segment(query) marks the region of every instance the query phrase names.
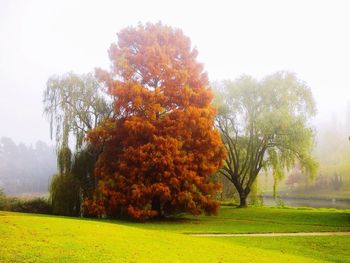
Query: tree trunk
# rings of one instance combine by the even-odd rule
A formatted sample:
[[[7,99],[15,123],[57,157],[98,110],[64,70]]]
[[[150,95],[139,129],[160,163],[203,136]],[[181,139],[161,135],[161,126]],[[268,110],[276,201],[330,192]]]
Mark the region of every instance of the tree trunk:
[[[152,200],[151,209],[152,210],[157,211],[158,213],[157,217],[162,217],[161,204],[160,197],[158,196],[154,196]]]
[[[238,207],[241,208],[247,207],[247,196],[244,190],[240,191],[239,190],[240,203]]]

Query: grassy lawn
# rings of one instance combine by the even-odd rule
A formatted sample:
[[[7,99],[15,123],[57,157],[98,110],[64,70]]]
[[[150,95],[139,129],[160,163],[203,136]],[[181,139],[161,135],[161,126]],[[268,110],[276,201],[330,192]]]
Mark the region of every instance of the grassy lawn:
[[[183,217],[181,221],[167,222],[132,223],[123,221],[112,221],[120,224],[137,227],[144,229],[148,229],[173,231],[181,233],[258,233],[281,232],[305,232],[350,231],[350,210],[323,209],[303,208],[280,208],[268,207],[239,209],[229,206],[222,206],[220,212],[219,216]]]
[[[277,251],[282,254],[287,254],[300,255],[315,259],[322,259],[331,262],[350,262],[350,236],[306,236],[304,237],[224,237],[226,238],[218,237],[214,238],[220,239],[224,242],[232,242],[232,244],[239,244],[243,246],[251,248],[253,247],[275,251]]]
[[[212,233],[281,232],[314,231],[350,231],[350,212],[315,209],[310,210],[267,208],[258,208],[238,209],[224,206],[219,216],[213,217],[184,217],[179,220],[144,223],[134,223],[122,221],[94,220],[4,212],[0,212],[0,262],[253,262],[350,262],[349,253],[350,236],[290,237],[195,237],[182,234],[191,232]]]

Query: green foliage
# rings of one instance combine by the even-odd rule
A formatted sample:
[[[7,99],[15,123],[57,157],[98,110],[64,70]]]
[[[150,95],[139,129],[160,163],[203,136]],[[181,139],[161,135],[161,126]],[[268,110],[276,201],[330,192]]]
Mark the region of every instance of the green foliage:
[[[58,168],[60,174],[66,174],[70,173],[72,160],[72,153],[69,147],[62,147],[58,152],[57,158],[57,162]]]
[[[75,145],[77,149],[82,147],[87,132],[96,127],[99,123],[112,114],[112,104],[109,97],[103,92],[102,87],[91,73],[83,75],[78,75],[71,72],[61,76],[52,76],[47,82],[47,87],[45,91],[43,100],[44,106],[44,112],[50,122],[50,126],[51,136],[54,130],[58,148],[62,146],[67,147],[69,142],[69,135],[72,134],[75,139]]]
[[[55,214],[73,216],[80,216],[81,198],[80,193],[79,180],[73,176],[72,171],[72,160],[71,162],[72,154],[68,147],[62,147],[58,154],[58,164],[59,174],[53,176],[50,186],[50,198],[52,203],[53,213]]]
[[[0,210],[7,211],[21,212],[28,213],[50,214],[51,212],[51,205],[49,201],[45,198],[30,198],[28,199],[11,197],[7,197],[1,189],[0,190]]]
[[[10,204],[10,210],[16,212],[32,213],[47,214],[51,214],[52,210],[52,209],[50,202],[46,199],[48,198],[34,198],[26,200],[22,200],[20,199],[14,198]]]
[[[261,169],[272,173],[276,180],[283,178],[285,170],[291,169],[295,163],[299,163],[304,173],[312,177],[316,174],[317,164],[311,153],[314,145],[314,133],[309,123],[310,118],[315,114],[315,106],[311,91],[305,84],[296,78],[294,74],[284,72],[280,72],[258,81],[246,75],[235,81],[226,81],[216,84],[216,104],[218,111],[216,123],[220,131],[228,152],[226,165],[219,171],[234,184],[243,199],[250,193],[252,185]]]
[[[254,180],[256,181],[252,184],[251,191],[249,197],[249,204],[258,207],[262,207],[264,205],[263,200],[263,196],[261,192],[259,191],[258,184],[258,180]],[[231,187],[232,189],[232,186]]]
[[[53,177],[50,188],[50,194],[53,206],[53,211],[55,214],[70,215],[80,215],[80,208],[82,200],[91,196],[95,184],[93,176],[93,168],[99,152],[91,150],[84,140],[88,132],[95,127],[101,122],[112,115],[112,104],[110,96],[106,95],[102,87],[92,74],[80,75],[72,73],[68,73],[62,76],[53,76],[48,80],[46,89],[44,95],[44,112],[50,121],[50,127],[51,135],[55,129],[58,153],[57,159],[59,174]],[[74,156],[68,146],[71,144],[70,135],[75,139],[75,147],[77,151]]]
[[[82,200],[92,197],[92,193],[95,188],[96,183],[94,173],[94,169],[96,161],[97,155],[88,145],[84,148],[75,153],[73,160],[71,171],[72,175],[78,180],[82,196]]]
[[[91,152],[89,147],[84,148],[72,155],[71,150],[67,147],[62,147],[58,154],[58,167],[59,173],[52,178],[50,189],[50,196],[54,214],[74,216],[80,216],[81,212],[81,205],[84,199],[91,197],[93,189],[95,188],[95,178],[93,174],[95,161],[95,155]]]
[[[79,216],[80,214],[81,199],[80,192],[79,181],[70,174],[59,174],[54,176],[51,182],[50,189],[50,197],[52,204],[52,210],[53,214],[63,215],[70,216]]]
[[[3,190],[1,188],[0,190],[0,210],[8,210],[6,209],[7,201],[6,196]]]

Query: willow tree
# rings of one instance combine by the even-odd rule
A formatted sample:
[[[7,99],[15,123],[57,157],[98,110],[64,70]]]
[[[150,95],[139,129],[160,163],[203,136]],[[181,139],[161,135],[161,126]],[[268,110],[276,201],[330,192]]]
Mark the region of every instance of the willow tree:
[[[72,168],[72,154],[69,148],[61,148],[58,153],[58,173],[52,179],[50,186],[50,197],[52,205],[52,212],[55,214],[70,216],[76,216],[80,215],[81,200],[80,193],[79,181],[74,176],[71,172]]]
[[[281,178],[286,170],[290,169],[297,161],[302,167],[304,174],[315,175],[317,165],[311,153],[314,143],[314,134],[310,124],[310,119],[315,113],[315,103],[310,88],[304,83],[296,78],[295,74],[284,72],[280,72],[258,81],[248,76],[241,77],[235,81],[224,81],[216,85],[216,103],[218,107],[218,113],[216,117],[216,125],[220,131],[222,140],[226,147],[228,154],[220,173],[228,179],[233,184],[240,196],[240,207],[245,207],[247,198],[257,177],[262,170],[271,171],[275,178]]]
[[[71,72],[60,76],[51,76],[47,82],[47,87],[44,93],[44,113],[50,121],[50,133],[52,138],[54,132],[58,147],[68,147],[70,135],[74,139],[76,149],[79,150],[84,146],[84,139],[88,131],[95,128],[105,119],[111,116],[113,111],[110,97],[104,92],[103,88],[92,73],[80,75]]]
[[[62,76],[52,76],[47,82],[47,87],[44,94],[44,113],[50,121],[50,134],[55,136],[57,144],[59,173],[52,179],[50,190],[53,206],[57,208],[55,213],[70,215],[78,215],[81,210],[77,208],[82,199],[90,197],[95,184],[93,173],[94,163],[98,157],[99,151],[90,147],[84,139],[89,131],[95,128],[104,120],[112,115],[112,104],[110,96],[105,93],[102,87],[93,74],[78,75],[73,73],[68,73]],[[75,145],[76,152],[73,156],[69,148],[71,145]],[[69,188],[70,193],[66,193]]]

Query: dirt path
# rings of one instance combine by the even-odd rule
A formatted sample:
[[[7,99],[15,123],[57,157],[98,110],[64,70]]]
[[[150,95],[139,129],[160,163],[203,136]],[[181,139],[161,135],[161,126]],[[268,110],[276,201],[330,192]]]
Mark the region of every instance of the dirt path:
[[[216,237],[231,237],[229,236],[236,237],[241,237],[259,236],[263,237],[274,236],[278,237],[279,236],[345,236],[350,235],[350,232],[299,232],[295,233],[243,233],[237,234],[221,233],[217,233],[207,234],[203,233],[193,234],[189,234],[192,236],[197,236]]]

